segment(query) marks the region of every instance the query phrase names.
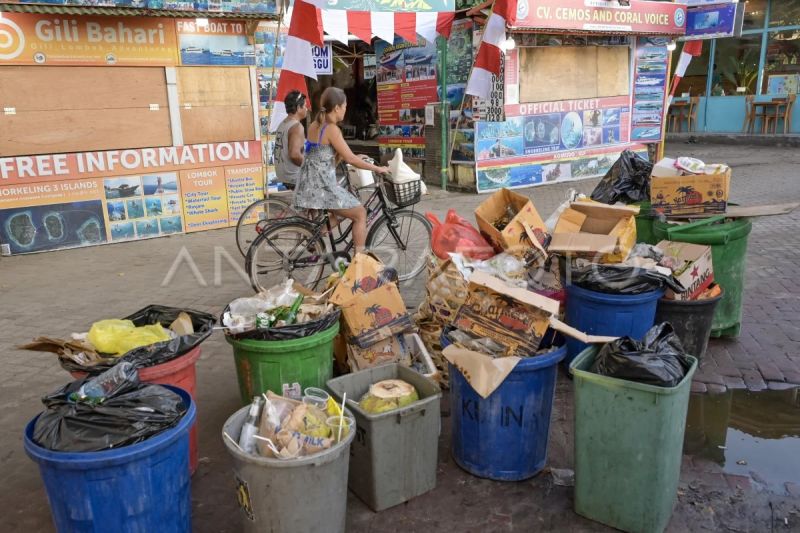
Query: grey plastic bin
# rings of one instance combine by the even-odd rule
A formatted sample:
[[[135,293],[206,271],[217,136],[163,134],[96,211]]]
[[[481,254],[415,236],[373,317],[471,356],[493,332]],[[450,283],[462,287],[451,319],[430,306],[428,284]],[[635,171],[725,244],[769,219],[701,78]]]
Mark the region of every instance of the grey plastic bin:
[[[374,511],[380,511],[410,500],[435,488],[436,482],[438,439],[441,425],[440,412],[441,391],[435,382],[411,369],[398,364],[389,364],[328,380],[327,385],[333,396],[340,401],[346,391],[348,400],[347,406],[355,415],[357,429],[356,436],[351,448],[351,462],[348,483],[350,489]],[[380,414],[368,414],[359,407],[357,402],[368,390],[371,384],[388,379],[400,379],[414,385],[421,399],[403,408]]]
[[[350,456],[348,452],[355,435],[353,430],[342,443],[323,453],[297,459],[283,460],[245,454],[223,436],[223,441],[233,460],[233,471],[237,497],[242,513],[242,526],[239,531],[252,532],[289,533],[307,532],[322,533],[345,533],[347,493],[346,481]],[[223,431],[237,440],[250,406],[246,406],[234,413],[224,424]]]

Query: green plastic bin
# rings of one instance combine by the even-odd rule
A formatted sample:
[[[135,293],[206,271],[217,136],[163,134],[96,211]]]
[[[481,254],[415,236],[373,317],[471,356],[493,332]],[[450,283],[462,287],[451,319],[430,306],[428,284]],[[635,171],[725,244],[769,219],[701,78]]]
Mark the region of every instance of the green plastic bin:
[[[582,516],[621,530],[631,532],[661,533],[668,524],[676,498],[680,472],[684,434],[692,378],[698,362],[692,357],[692,367],[678,386],[671,388],[658,387],[599,375],[589,371],[600,348],[592,346],[583,351],[569,366],[574,377],[575,403],[575,511]]]
[[[327,387],[338,401],[347,393],[347,407],[354,413],[357,428],[356,437],[351,447],[351,459],[348,480],[348,487],[374,511],[380,511],[410,500],[435,488],[436,484],[438,441],[441,427],[440,408],[441,391],[435,382],[411,369],[398,364],[388,364],[346,375],[328,381]],[[419,400],[405,407],[380,414],[370,414],[361,409],[357,402],[369,389],[370,385],[386,379],[400,379],[413,385],[418,392]]]
[[[657,240],[667,240],[711,246],[715,281],[724,288],[724,295],[717,306],[712,324],[711,337],[735,337],[739,335],[741,327],[743,294],[745,279],[748,236],[753,228],[749,219],[737,219],[726,223],[723,215],[682,225],[670,224],[657,220],[653,221],[653,229]]]
[[[646,201],[633,204],[640,207],[640,213],[635,217],[637,236],[636,243],[645,243],[653,245],[657,244],[660,241],[655,236],[653,229],[653,223],[655,219],[651,213],[651,203]]]
[[[323,331],[301,339],[275,341],[253,340],[237,340],[226,335],[227,342],[232,345],[233,349],[241,398],[243,405],[251,403],[253,397],[270,390],[274,393],[300,400],[305,387],[314,387],[323,388],[333,374],[333,341],[339,330],[338,322],[331,327]]]

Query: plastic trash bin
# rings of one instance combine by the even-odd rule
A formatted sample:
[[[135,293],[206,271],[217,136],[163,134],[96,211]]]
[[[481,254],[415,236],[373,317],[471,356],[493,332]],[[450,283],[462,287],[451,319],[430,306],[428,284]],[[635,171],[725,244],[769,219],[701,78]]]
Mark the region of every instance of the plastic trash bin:
[[[166,385],[171,385],[182,389],[189,393],[196,406],[196,362],[200,359],[201,351],[199,346],[185,354],[165,363],[139,369],[139,379],[143,382]],[[195,472],[198,466],[199,456],[197,440],[197,424],[195,423],[190,430],[189,463],[191,474]],[[88,375],[82,372],[69,372],[74,378],[80,379]]]
[[[664,290],[653,291],[636,295],[619,295],[602,293],[585,289],[573,284],[567,286],[566,324],[592,335],[613,336],[628,336],[640,340],[653,325],[658,300],[663,296]],[[566,341],[567,353],[564,363],[568,364],[589,345],[568,337]]]
[[[673,327],[680,340],[685,351],[699,359],[703,358],[707,348],[716,307],[724,296],[724,292],[718,296],[712,299],[683,301],[663,299],[659,300],[655,318],[655,323],[669,322]]]
[[[631,532],[662,532],[668,524],[676,498],[680,472],[684,434],[692,378],[698,362],[692,357],[692,366],[677,387],[665,388],[599,375],[589,371],[600,347],[589,347],[569,365],[574,378],[575,402],[575,512],[583,516],[621,530]]]
[[[226,335],[226,340],[233,348],[242,403],[246,406],[252,402],[252,398],[269,390],[276,394],[300,400],[303,390],[307,387],[324,388],[326,382],[333,376],[333,341],[339,330],[338,322],[331,327],[308,337],[290,340],[270,341],[245,339],[239,341]]]
[[[311,456],[285,460],[246,454],[223,436],[226,449],[233,459],[233,474],[236,487],[236,494],[242,514],[242,531],[248,532],[293,533],[305,532],[324,533],[345,533],[348,467],[350,456],[349,449],[357,431],[351,431],[341,444],[333,447],[327,451]],[[237,441],[248,412],[248,405],[234,413],[224,424],[223,431]]]
[[[633,204],[640,207],[640,213],[635,218],[637,235],[636,242],[639,243],[645,243],[653,245],[657,244],[660,241],[655,236],[653,228],[653,222],[655,218],[651,213],[652,212],[651,203],[646,201]]]
[[[441,391],[434,381],[411,369],[398,364],[389,364],[342,376],[328,381],[327,386],[338,402],[347,394],[349,408],[353,411],[358,429],[356,438],[351,448],[351,460],[348,481],[349,488],[374,511],[380,511],[397,505],[434,489],[436,485],[438,439],[441,427],[440,408]],[[384,413],[370,414],[361,409],[356,402],[369,390],[370,385],[386,379],[400,379],[415,386],[420,399],[405,407]]]
[[[24,447],[29,457],[38,463],[47,494],[56,530],[60,532],[101,533],[111,531],[130,531],[191,532],[191,489],[189,467],[189,430],[193,426],[196,415],[195,405],[188,393],[175,387],[167,387],[180,395],[190,408],[177,425],[142,442],[110,450],[95,452],[58,452],[45,449],[33,441],[34,426],[38,416],[29,422],[25,430]]]
[[[566,356],[567,349],[565,345],[549,353],[522,359],[499,387],[485,400],[472,387],[457,368],[449,364],[452,434],[451,441],[453,458],[461,468],[478,477],[506,481],[517,481],[532,477],[542,470],[546,461],[550,422],[559,362]]]
[[[711,332],[711,337],[735,337],[739,335],[741,327],[743,292],[744,288],[748,237],[752,229],[752,222],[747,219],[738,219],[725,223],[723,215],[683,225],[670,224],[656,220],[653,225],[655,234],[658,239],[706,245],[711,247],[715,281],[726,290],[716,309]]]

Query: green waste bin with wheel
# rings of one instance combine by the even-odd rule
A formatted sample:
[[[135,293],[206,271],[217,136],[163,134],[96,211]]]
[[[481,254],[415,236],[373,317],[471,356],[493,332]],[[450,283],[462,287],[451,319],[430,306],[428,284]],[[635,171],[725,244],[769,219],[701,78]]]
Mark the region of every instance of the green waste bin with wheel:
[[[715,281],[724,288],[724,295],[717,307],[712,324],[711,337],[735,337],[739,335],[741,327],[743,292],[745,279],[748,237],[752,229],[752,222],[745,218],[726,221],[725,217],[721,215],[682,225],[668,223],[657,220],[653,220],[653,231],[657,240],[666,240],[711,246]]]

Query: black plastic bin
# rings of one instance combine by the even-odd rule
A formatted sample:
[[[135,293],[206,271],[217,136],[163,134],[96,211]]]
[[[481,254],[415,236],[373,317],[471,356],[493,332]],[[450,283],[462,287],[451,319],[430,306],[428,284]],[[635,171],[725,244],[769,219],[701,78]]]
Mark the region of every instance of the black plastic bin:
[[[724,290],[718,297],[702,300],[684,301],[663,299],[659,300],[656,312],[655,323],[670,322],[683,345],[685,352],[701,360],[707,349],[712,327],[714,315],[717,305],[724,295]]]

